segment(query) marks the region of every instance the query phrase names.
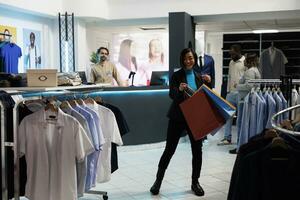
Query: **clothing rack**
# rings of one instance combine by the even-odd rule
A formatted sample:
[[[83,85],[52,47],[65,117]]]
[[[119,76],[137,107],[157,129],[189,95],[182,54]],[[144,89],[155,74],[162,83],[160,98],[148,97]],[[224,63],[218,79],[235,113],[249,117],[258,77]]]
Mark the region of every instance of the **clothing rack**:
[[[281,132],[282,132],[294,135],[300,135],[300,132],[288,130],[286,129],[284,129],[278,126],[276,122],[276,118],[280,115],[282,115],[282,114],[293,110],[298,109],[300,108],[300,104],[295,106],[294,106],[283,110],[275,114],[272,118],[271,123],[273,128]]]
[[[42,88],[39,90],[32,88],[23,89],[20,91],[12,91],[9,93],[11,96],[18,95],[24,95],[23,99],[16,101],[13,110],[13,136],[14,142],[10,143],[5,141],[7,133],[6,121],[7,121],[5,114],[5,108],[4,104],[0,100],[1,118],[1,160],[2,184],[2,199],[7,200],[8,198],[7,180],[6,169],[6,157],[5,153],[6,148],[13,148],[14,154],[14,199],[19,200],[20,198],[19,192],[20,187],[19,178],[19,159],[18,136],[18,132],[17,128],[19,125],[19,105],[25,101],[32,100],[36,100],[44,98],[56,97],[61,97],[65,98],[69,97],[78,98],[82,97],[83,98],[90,96],[95,96],[101,94],[101,90],[103,90],[103,86],[99,85],[100,86],[89,86],[88,87],[82,86],[75,87],[49,88]],[[99,191],[91,190],[85,193],[91,194],[102,195],[104,200],[108,200],[108,193],[105,191]]]

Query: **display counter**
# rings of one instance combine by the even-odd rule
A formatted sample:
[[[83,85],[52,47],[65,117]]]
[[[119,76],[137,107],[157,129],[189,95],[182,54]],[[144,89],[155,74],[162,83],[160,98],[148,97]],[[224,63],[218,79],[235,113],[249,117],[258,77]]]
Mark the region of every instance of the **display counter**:
[[[85,85],[87,86],[65,87],[59,87],[39,88],[35,87],[11,88],[0,88],[0,90],[4,90],[12,95],[15,93],[23,95],[23,97],[41,96],[55,96],[61,93],[64,94],[68,91],[72,95],[74,90],[74,96],[80,94],[87,95],[90,93],[102,97],[104,102],[117,106],[122,112],[125,117],[130,129],[130,132],[123,136],[124,145],[129,145],[146,144],[164,141],[166,137],[168,118],[166,117],[171,101],[169,97],[169,86],[127,87],[106,87],[99,85]]]
[[[152,86],[150,87],[139,87],[117,88],[103,88],[103,91],[99,94],[105,102],[112,104],[120,108],[124,115],[126,119],[130,129],[129,133],[123,136],[124,145],[146,144],[158,142],[165,141],[166,138],[168,119],[166,116],[168,110],[171,103],[171,99],[169,97],[169,88],[160,86]]]

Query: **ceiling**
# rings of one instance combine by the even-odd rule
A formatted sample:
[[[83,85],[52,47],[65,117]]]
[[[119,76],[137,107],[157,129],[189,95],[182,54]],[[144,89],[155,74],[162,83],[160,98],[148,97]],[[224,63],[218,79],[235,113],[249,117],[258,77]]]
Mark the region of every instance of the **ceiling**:
[[[300,19],[275,19],[271,20],[256,20],[238,21],[216,22],[209,22],[197,23],[197,30],[201,30],[215,32],[222,32],[243,31],[250,31],[260,29],[276,29],[284,31],[285,30],[300,29]]]

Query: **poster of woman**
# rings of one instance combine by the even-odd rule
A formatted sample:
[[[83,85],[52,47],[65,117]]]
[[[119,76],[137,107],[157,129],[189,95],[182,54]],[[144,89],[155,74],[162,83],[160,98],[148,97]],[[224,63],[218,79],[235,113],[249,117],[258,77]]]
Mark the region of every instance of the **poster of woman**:
[[[24,67],[26,72],[26,69],[37,69],[41,68],[42,61],[41,52],[41,32],[39,31],[27,29],[23,29],[23,41],[24,47],[23,46],[24,63]]]
[[[161,32],[155,33],[141,33],[119,34],[114,35],[113,40],[113,47],[112,60],[116,65],[117,69],[121,76],[124,81],[128,81],[128,85],[133,85],[137,86],[141,86],[150,85],[151,76],[153,71],[167,71],[169,70],[167,57],[168,53],[168,37],[167,33]],[[129,75],[134,74],[134,81],[130,80],[132,76]]]
[[[12,42],[17,43],[17,31],[16,27],[15,27],[0,25],[0,33],[8,34],[6,35],[0,35],[0,41],[8,41]],[[9,36],[10,35],[12,36]]]

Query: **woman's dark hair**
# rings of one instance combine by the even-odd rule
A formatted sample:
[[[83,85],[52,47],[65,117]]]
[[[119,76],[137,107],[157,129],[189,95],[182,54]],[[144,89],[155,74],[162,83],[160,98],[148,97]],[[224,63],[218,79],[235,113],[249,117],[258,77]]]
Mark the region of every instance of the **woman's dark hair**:
[[[109,52],[108,48],[104,47],[99,47],[101,48],[97,49],[97,54],[99,54],[102,49],[106,50],[109,56]]]
[[[258,57],[256,53],[247,53],[245,56],[245,65],[248,69],[252,67],[257,67],[259,62],[258,59]]]
[[[180,56],[180,63],[181,67],[185,68],[183,67],[185,67],[184,62],[184,58],[187,53],[191,52],[193,55],[195,62],[196,65],[197,61],[197,55],[193,49],[191,48],[186,48],[182,50]]]

